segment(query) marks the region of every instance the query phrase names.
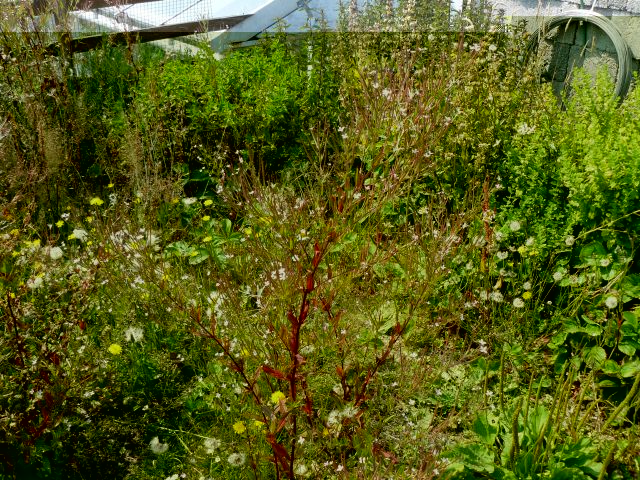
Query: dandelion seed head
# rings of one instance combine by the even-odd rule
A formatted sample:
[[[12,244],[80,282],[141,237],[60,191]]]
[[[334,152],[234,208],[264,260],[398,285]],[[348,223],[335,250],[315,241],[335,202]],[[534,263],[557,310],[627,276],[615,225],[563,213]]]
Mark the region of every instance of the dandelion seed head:
[[[244,453],[240,453],[236,452],[229,455],[227,459],[228,463],[233,466],[238,467],[242,466],[245,462],[246,460],[246,456]]]
[[[170,445],[161,443],[158,437],[154,437],[151,441],[150,444],[150,448],[154,454],[160,455],[168,451],[169,446]]]

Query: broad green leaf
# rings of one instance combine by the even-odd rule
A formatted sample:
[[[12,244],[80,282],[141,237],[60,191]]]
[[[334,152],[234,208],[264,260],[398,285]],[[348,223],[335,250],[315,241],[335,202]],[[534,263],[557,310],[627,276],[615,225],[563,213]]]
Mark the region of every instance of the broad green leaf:
[[[621,366],[620,371],[620,375],[625,378],[632,377],[640,373],[640,360],[632,360],[634,361],[627,362]]]
[[[624,339],[619,342],[618,348],[621,352],[630,357],[635,355],[636,351],[640,346],[636,341],[628,339]]]
[[[536,408],[529,412],[529,416],[525,430],[525,434],[528,436],[532,443],[535,443],[542,433],[549,418],[549,411],[543,406],[539,404]]]
[[[590,366],[594,368],[599,367],[606,359],[606,352],[601,346],[595,346],[585,349],[584,354],[584,361]]]
[[[478,472],[484,472],[491,473],[495,470],[494,459],[494,455],[487,446],[480,444],[470,444],[466,445],[460,445],[455,447],[447,453],[447,457],[454,458],[465,465],[464,466],[469,469]]]
[[[598,382],[598,386],[602,388],[616,388],[620,387],[620,382],[615,380],[616,379],[609,378],[605,378],[607,379],[603,379]]]
[[[626,311],[622,314],[624,320],[621,329],[626,334],[625,329],[633,332],[637,332],[638,328],[638,321],[637,316],[632,312]]]
[[[621,281],[620,286],[620,290],[624,296],[632,298],[640,298],[640,274],[631,274],[633,275],[628,275]]]
[[[482,442],[489,446],[494,445],[498,431],[498,417],[495,416],[488,412],[480,412],[473,424],[473,430],[480,438]]]
[[[620,365],[614,361],[612,360],[606,360],[601,367],[603,372],[604,373],[608,375],[616,375],[619,373],[620,369]]]
[[[579,480],[584,479],[591,480],[591,477],[587,476],[584,472],[576,468],[561,468],[559,469],[553,469],[549,478],[552,480]]]
[[[602,327],[598,325],[588,325],[584,327],[584,331],[590,336],[596,337],[601,335],[603,331]]]
[[[195,265],[203,262],[208,259],[210,255],[208,251],[209,250],[207,250],[203,248],[197,248],[199,249],[195,250],[195,254],[189,255],[188,259],[189,257],[188,263],[192,265]]]
[[[598,266],[601,258],[606,256],[607,252],[603,245],[599,242],[595,242],[590,244],[583,247],[580,252],[579,256],[581,261],[584,266]]]

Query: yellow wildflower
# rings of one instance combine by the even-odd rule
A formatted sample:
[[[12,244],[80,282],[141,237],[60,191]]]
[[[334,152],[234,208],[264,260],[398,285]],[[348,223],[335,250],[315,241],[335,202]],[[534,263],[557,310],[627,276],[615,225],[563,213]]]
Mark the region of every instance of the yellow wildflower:
[[[90,200],[90,205],[99,206],[103,204],[104,202],[100,198],[96,197],[95,197]]]
[[[246,431],[246,427],[244,423],[245,422],[239,421],[235,423],[234,423],[232,428],[237,434],[241,434],[245,432]]]
[[[265,423],[263,421],[257,420],[255,421],[254,422],[254,427],[259,430],[265,427]]]
[[[93,217],[91,216],[87,216],[89,217],[86,217],[85,221],[88,223],[92,223],[93,219]]]
[[[67,240],[71,240],[76,239],[75,233],[74,235],[73,233],[71,234],[67,237]]]
[[[203,243],[207,243],[212,241],[212,237],[211,236],[208,236],[204,237],[202,241]]]
[[[208,206],[212,205],[213,201],[209,199],[204,202],[204,206]]]
[[[202,217],[202,220],[205,221],[209,221],[211,217],[208,215],[206,215]]]
[[[64,221],[62,220],[60,220],[55,224],[57,228],[61,228],[64,224]]]
[[[118,355],[122,353],[122,347],[118,344],[111,344],[108,349],[109,352],[114,355]]]
[[[20,232],[19,229],[14,229],[10,231],[10,234],[13,236],[18,236]]]
[[[287,398],[286,397],[284,393],[280,391],[276,391],[271,394],[271,402],[275,404],[275,403],[279,403],[279,402],[282,398],[283,400]]]
[[[109,183],[107,186],[107,188],[113,188],[114,186],[114,184],[113,183]]]
[[[532,293],[529,291],[527,291],[522,294],[522,298],[525,300],[528,300],[532,298]]]

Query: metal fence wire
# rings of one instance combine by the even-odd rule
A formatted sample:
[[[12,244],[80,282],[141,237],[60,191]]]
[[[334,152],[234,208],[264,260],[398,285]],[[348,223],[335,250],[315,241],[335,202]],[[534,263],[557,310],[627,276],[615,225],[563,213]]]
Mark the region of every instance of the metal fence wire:
[[[234,23],[233,17],[226,25],[224,13],[234,1],[208,0],[33,0],[33,14],[47,18],[46,23],[56,30],[63,30],[71,33],[73,37],[89,36],[103,33],[144,31],[150,29],[168,32],[188,32],[192,33],[225,29]]]

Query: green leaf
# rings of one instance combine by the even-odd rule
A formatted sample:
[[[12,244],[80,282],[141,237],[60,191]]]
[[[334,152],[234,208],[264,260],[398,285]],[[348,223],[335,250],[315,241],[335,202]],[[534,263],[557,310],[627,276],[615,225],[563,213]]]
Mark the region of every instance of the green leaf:
[[[588,325],[584,327],[584,331],[590,336],[596,337],[601,335],[603,331],[602,327],[598,325]]]
[[[207,249],[203,248],[198,248],[195,255],[190,255],[189,258],[188,263],[192,265],[196,265],[203,262],[208,259],[210,255]]]
[[[550,478],[552,480],[578,480],[585,479],[589,480],[592,479],[580,470],[576,468],[561,468],[552,470]]]
[[[629,362],[628,362],[621,366],[620,371],[620,375],[625,378],[632,377],[640,373],[640,360],[634,360]]]
[[[476,418],[473,424],[473,430],[480,438],[482,442],[489,446],[494,445],[498,431],[498,417],[495,416],[487,412],[481,412]]]
[[[601,368],[603,372],[604,373],[608,375],[616,375],[619,373],[620,369],[620,365],[614,361],[612,360],[606,360],[603,364]]]
[[[632,298],[640,298],[640,274],[632,274],[627,276],[620,282],[620,290],[624,296]]]
[[[466,445],[459,445],[455,447],[446,454],[449,458],[454,458],[465,465],[464,466],[469,469],[478,472],[484,472],[491,473],[495,470],[494,459],[494,455],[487,446],[480,444],[470,444]]]
[[[579,256],[583,266],[598,266],[601,258],[606,256],[607,252],[604,246],[599,242],[595,242],[590,244],[583,247],[580,252]]]
[[[536,442],[542,433],[549,418],[549,412],[544,406],[539,405],[530,412],[525,431],[526,436],[528,436],[532,443]]]
[[[633,312],[625,311],[622,315],[624,320],[620,330],[626,335],[627,331],[631,334],[636,333],[638,329],[638,321],[637,317]]]
[[[593,368],[599,367],[606,359],[606,352],[601,346],[595,346],[590,348],[585,349],[584,354],[584,360],[587,364]]]
[[[618,347],[619,351],[628,356],[635,356],[636,350],[640,348],[640,344],[633,340],[628,339],[624,339],[620,341]]]

